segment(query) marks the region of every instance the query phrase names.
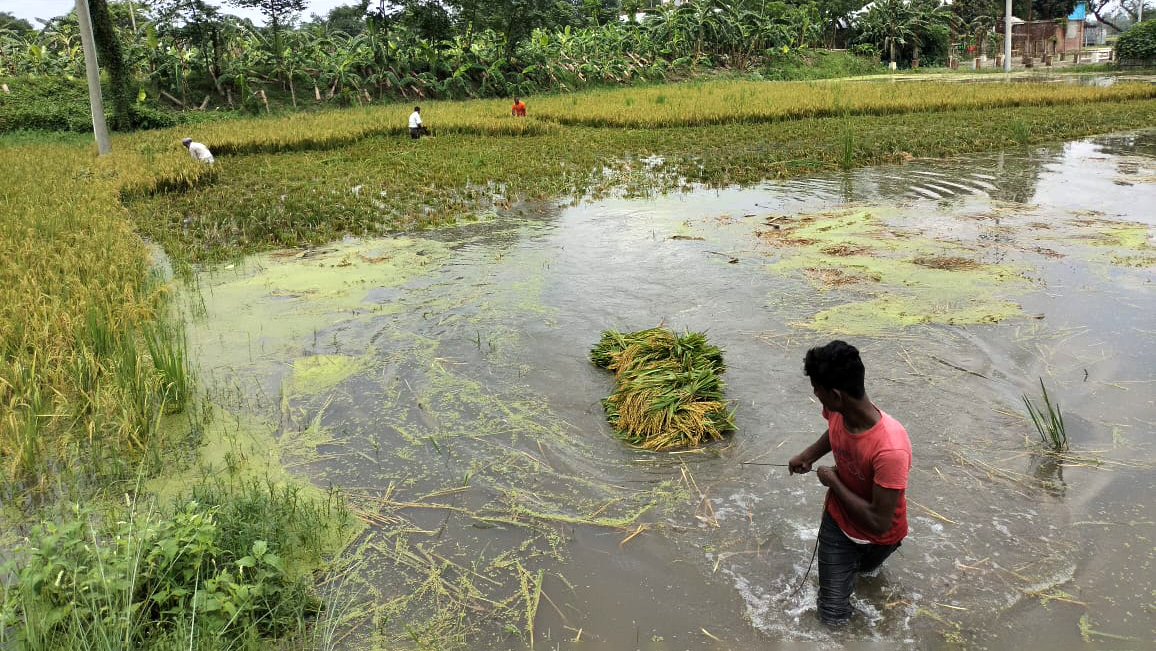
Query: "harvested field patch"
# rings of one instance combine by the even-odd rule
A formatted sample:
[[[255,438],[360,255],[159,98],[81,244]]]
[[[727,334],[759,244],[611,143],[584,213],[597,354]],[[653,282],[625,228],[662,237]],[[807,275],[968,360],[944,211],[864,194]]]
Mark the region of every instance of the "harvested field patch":
[[[982,263],[972,259],[958,256],[919,256],[911,260],[914,264],[930,268],[950,271],[975,269],[981,266]]]
[[[1042,255],[1050,257],[1059,258],[1064,257],[1064,254],[1058,252],[1052,249],[1046,248],[1047,247],[1035,246],[1031,250]]]
[[[839,286],[862,282],[879,282],[879,275],[849,267],[842,268],[838,267],[807,267],[803,269],[805,277],[826,286]]]
[[[833,244],[823,247],[821,251],[829,255],[842,256],[847,256],[869,254],[871,250],[867,246],[840,242],[842,243]]]

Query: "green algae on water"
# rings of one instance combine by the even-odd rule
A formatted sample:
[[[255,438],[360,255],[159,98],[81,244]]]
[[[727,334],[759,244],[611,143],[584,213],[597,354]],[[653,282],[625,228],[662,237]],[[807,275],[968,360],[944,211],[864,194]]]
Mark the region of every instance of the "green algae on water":
[[[360,358],[348,355],[332,354],[318,354],[298,358],[292,364],[292,372],[286,383],[286,391],[294,394],[323,392],[335,386],[359,370],[364,363]]]
[[[838,304],[819,310],[798,325],[843,334],[876,334],[910,325],[930,323],[948,324],[993,323],[1021,314],[1020,306],[1002,295],[1027,283],[1020,269],[1009,265],[983,263],[974,251],[961,244],[933,239],[908,229],[889,224],[877,216],[878,210],[850,209],[767,219],[770,230],[756,230],[761,242],[780,248],[781,258],[767,267],[778,274],[802,276],[826,296],[821,303],[837,300]]]
[[[1021,314],[1021,307],[1015,302],[994,300],[989,297],[980,297],[974,300],[963,298],[958,302],[892,294],[884,294],[868,300],[847,303],[819,311],[804,326],[840,334],[880,334],[899,327],[928,323],[953,324],[965,324],[996,323]]]

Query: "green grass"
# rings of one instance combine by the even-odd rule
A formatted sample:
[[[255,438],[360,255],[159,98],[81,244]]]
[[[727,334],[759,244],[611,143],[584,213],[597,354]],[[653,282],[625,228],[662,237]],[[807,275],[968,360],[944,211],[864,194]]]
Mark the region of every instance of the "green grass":
[[[305,499],[299,489],[256,480],[232,481],[218,478],[199,485],[171,506],[141,501],[114,508],[64,506],[29,531],[27,543],[3,569],[6,578],[0,606],[0,647],[39,651],[70,649],[105,651],[128,649],[267,649],[270,639],[310,639],[310,648],[326,648],[328,641],[314,638],[317,633],[337,633],[332,621],[342,613],[329,613],[311,630],[322,609],[308,569],[322,567],[334,532],[348,526],[348,514],[339,496],[331,493],[326,500]]]

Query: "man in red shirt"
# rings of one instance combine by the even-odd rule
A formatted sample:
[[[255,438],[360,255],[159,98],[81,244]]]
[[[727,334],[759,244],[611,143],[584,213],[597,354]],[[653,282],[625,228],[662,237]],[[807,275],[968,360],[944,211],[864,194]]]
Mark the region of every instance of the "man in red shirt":
[[[822,405],[828,429],[817,441],[788,461],[791,474],[810,472],[813,464],[829,452],[834,452],[835,465],[818,467],[818,479],[828,490],[818,538],[819,595],[818,608],[820,619],[830,624],[841,624],[851,617],[850,597],[858,573],[874,571],[898,547],[908,531],[905,494],[912,455],[908,435],[900,423],[874,405],[866,395],[864,384],[865,371],[858,350],[845,342],[837,340],[807,351],[803,369],[810,378],[814,393]]]
[[[518,97],[514,97],[514,102],[512,108],[512,115],[516,117],[526,117],[526,107],[525,103],[521,101]]]

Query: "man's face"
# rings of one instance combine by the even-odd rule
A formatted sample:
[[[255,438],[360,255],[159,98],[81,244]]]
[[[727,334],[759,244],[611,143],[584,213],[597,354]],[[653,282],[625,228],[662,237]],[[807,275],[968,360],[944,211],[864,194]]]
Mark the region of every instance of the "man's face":
[[[839,391],[826,388],[816,383],[812,377],[811,382],[814,395],[820,401],[821,405],[829,411],[838,411],[842,401],[842,396]]]

